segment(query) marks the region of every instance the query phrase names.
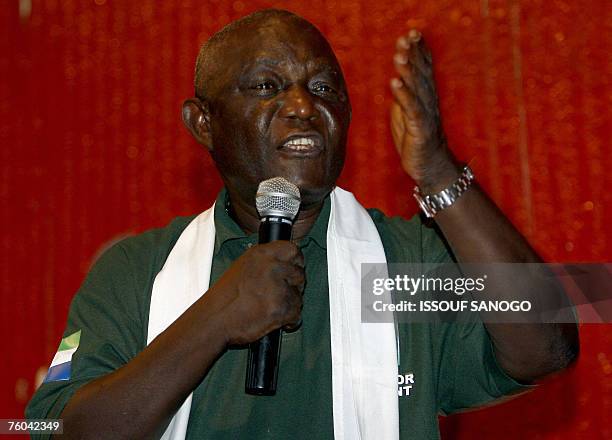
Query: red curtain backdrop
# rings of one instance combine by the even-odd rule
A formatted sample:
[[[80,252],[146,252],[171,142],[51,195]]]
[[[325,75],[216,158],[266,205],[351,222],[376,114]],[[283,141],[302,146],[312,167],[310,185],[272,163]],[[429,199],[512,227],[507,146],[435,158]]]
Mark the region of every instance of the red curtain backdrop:
[[[555,262],[612,261],[610,218],[612,151],[610,143],[612,9],[608,0],[500,1],[496,0],[374,1],[367,0],[290,2],[238,1],[2,0],[0,10],[0,193],[1,206],[0,321],[3,342],[0,370],[0,418],[20,417],[35,387],[37,373],[47,368],[61,338],[69,303],[96,255],[105,244],[128,234],[167,224],[174,216],[200,212],[212,202],[221,184],[206,152],[195,143],[181,124],[181,101],[192,94],[194,61],[200,44],[227,22],[265,6],[287,8],[314,22],[331,41],[346,74],[354,110],[348,160],[340,182],[369,206],[377,206],[389,214],[412,215],[417,209],[411,197],[412,181],[401,171],[388,127],[394,39],[412,27],[419,28],[432,48],[444,122],[451,145],[462,160],[471,162],[481,184],[547,260]],[[612,439],[612,325],[583,325],[582,354],[576,367],[526,396],[489,409],[444,419],[442,433],[446,439]]]

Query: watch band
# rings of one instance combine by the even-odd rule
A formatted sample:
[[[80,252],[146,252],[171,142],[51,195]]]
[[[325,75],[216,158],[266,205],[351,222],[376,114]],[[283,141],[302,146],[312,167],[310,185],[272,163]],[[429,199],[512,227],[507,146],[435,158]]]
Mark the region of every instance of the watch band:
[[[471,185],[475,178],[474,174],[469,166],[465,165],[461,174],[453,184],[447,188],[435,194],[429,195],[423,195],[419,187],[415,186],[413,194],[419,205],[422,210],[428,218],[432,218],[440,211],[452,205]]]

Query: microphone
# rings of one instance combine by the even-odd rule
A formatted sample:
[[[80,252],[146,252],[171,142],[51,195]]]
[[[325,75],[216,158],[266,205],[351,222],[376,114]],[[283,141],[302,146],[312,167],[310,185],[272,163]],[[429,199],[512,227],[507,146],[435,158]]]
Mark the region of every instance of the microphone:
[[[280,176],[260,182],[256,196],[256,207],[261,219],[259,230],[259,243],[263,244],[277,240],[291,240],[293,222],[298,212],[301,200],[298,187]],[[249,349],[246,374],[245,388],[246,394],[273,396],[276,391],[281,342],[281,328],[250,344]]]

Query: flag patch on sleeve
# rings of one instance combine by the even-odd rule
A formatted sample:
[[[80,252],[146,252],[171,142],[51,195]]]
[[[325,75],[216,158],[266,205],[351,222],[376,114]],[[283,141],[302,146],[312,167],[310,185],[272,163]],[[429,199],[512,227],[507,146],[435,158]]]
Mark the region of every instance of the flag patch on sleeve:
[[[69,380],[71,371],[71,358],[78,348],[81,334],[81,330],[78,331],[62,339],[57,352],[53,359],[43,383],[55,381]]]

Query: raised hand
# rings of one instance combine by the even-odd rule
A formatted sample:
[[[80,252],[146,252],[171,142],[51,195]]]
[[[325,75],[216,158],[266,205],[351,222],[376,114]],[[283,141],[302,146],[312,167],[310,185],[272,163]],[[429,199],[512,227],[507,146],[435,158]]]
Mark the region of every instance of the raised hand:
[[[446,185],[454,180],[459,174],[452,154],[447,145],[441,121],[435,84],[433,74],[431,53],[428,49],[420,32],[413,30],[397,40],[394,64],[399,77],[391,79],[391,89],[395,99],[391,109],[391,125],[393,140],[401,159],[402,167],[426,193],[443,189]]]

